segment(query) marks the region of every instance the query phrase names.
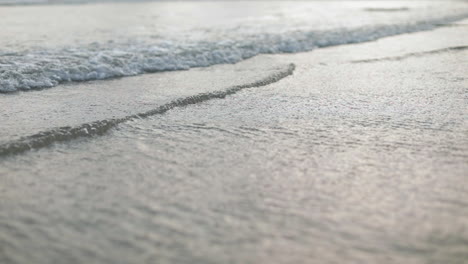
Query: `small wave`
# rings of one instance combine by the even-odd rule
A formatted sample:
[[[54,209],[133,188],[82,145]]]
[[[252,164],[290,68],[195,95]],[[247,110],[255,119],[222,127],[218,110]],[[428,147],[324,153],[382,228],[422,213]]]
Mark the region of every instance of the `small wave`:
[[[409,11],[410,9],[406,7],[402,7],[398,8],[365,8],[364,10],[368,12],[400,12]]]
[[[67,141],[82,137],[88,137],[102,135],[119,124],[134,119],[139,119],[158,114],[162,114],[176,107],[182,107],[207,101],[213,99],[219,99],[234,94],[243,89],[264,86],[278,81],[294,73],[295,68],[295,64],[289,64],[288,66],[269,76],[263,79],[242,85],[234,86],[223,91],[218,91],[207,93],[203,93],[196,95],[178,99],[146,112],[131,115],[124,117],[92,122],[73,127],[68,126],[53,129],[22,138],[18,140],[0,145],[0,157],[17,154],[30,150],[48,146],[55,142],[60,142]]]
[[[370,41],[383,37],[424,30],[432,29],[438,25],[452,22],[468,17],[468,12],[448,17],[396,25],[382,25],[368,26],[355,29],[341,29],[317,31],[259,34],[228,40],[210,42],[206,41],[193,43],[180,43],[176,41],[163,41],[154,44],[142,43],[96,43],[83,47],[65,48],[11,53],[11,52],[0,53],[0,92],[4,93],[53,87],[63,82],[98,80],[162,71],[183,70],[195,67],[204,67],[217,64],[230,63],[235,63],[259,54],[290,53],[308,51],[318,47],[322,47]]]
[[[468,46],[456,46],[454,47],[450,47],[441,49],[433,50],[422,52],[411,53],[400,56],[388,57],[371,59],[350,61],[352,62],[350,63],[368,63],[384,61],[400,61],[408,58],[415,57],[419,57],[429,55],[442,53],[447,52],[459,51],[463,51],[468,49]]]

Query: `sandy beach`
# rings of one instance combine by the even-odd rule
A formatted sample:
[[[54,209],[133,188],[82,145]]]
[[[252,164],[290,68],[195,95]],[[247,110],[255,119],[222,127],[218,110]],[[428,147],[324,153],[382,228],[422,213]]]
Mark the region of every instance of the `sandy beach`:
[[[130,77],[65,83],[41,90],[0,94],[0,263],[351,263],[464,264],[468,258],[468,118],[468,23],[465,19],[424,31],[380,38],[374,41],[320,48],[308,52],[258,55],[234,64],[223,64],[186,70],[144,74]]]

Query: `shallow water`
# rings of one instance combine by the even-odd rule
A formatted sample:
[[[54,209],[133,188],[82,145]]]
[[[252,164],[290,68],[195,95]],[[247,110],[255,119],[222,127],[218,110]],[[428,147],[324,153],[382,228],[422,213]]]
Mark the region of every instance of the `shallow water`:
[[[386,38],[373,42],[320,49],[303,54],[261,55],[238,63],[106,80],[63,84],[43,90],[0,94],[0,263],[335,263],[433,263],[464,264],[468,258],[468,145],[467,94],[468,20],[436,30]],[[399,13],[403,2],[374,5],[369,13],[389,12],[391,17]],[[18,11],[52,6],[21,6]],[[412,10],[421,3],[404,2]],[[79,6],[75,8],[95,7],[99,11],[104,5]],[[368,2],[359,2],[358,7],[368,7]],[[53,8],[74,8],[58,5]]]
[[[224,63],[235,63],[262,53],[285,53],[311,50],[320,47],[367,41],[398,34],[431,29],[440,24],[448,23],[468,17],[468,3],[459,1],[298,1],[260,1],[165,2],[105,3],[74,5],[0,6],[0,93],[52,87],[64,82],[93,80],[135,75],[150,72],[186,69]]]
[[[294,65],[266,58],[261,60],[252,60],[236,65],[222,65],[214,67],[208,70],[200,68],[182,72],[171,72],[118,79],[80,83],[75,83],[37,92],[11,94],[0,97],[0,104],[3,110],[0,116],[0,122],[4,126],[0,135],[0,156],[12,154],[26,146],[26,150],[41,142],[65,137],[63,140],[73,138],[78,134],[83,133],[88,136],[100,133],[104,130],[129,120],[155,114],[160,114],[175,107],[180,107],[231,94],[240,89],[264,86],[290,75],[294,70]]]
[[[467,155],[468,151],[466,111],[466,49],[440,49],[419,53],[401,53],[391,57],[393,42],[402,43],[405,50],[419,50],[411,44],[445,36],[459,29],[449,28],[430,33],[386,39],[379,42],[313,52],[307,54],[256,58],[251,65],[283,65],[287,62],[296,64],[294,74],[267,86],[241,90],[224,98],[173,109],[167,112],[121,123],[104,135],[80,138],[21,154],[3,157],[0,161],[0,227],[1,261],[7,263],[194,263],[444,263],[463,264],[468,256],[468,191],[466,187]],[[242,67],[242,63],[219,70],[206,69],[219,77],[226,73],[226,85],[237,79],[230,77],[228,68]],[[379,48],[387,50],[369,61],[367,51]],[[265,67],[250,68],[260,74]],[[355,60],[356,53],[368,60]],[[329,52],[337,56],[331,61]]]

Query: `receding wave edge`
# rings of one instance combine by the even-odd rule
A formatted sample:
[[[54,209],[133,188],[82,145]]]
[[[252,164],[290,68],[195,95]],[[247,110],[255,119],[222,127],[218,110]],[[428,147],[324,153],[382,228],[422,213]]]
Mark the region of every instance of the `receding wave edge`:
[[[286,68],[263,79],[246,84],[234,86],[222,91],[203,93],[174,100],[149,111],[135,114],[120,118],[96,121],[73,127],[67,126],[44,131],[33,135],[24,137],[18,140],[0,145],[0,157],[18,154],[29,150],[41,148],[48,146],[56,142],[62,142],[84,137],[89,137],[102,135],[111,129],[124,122],[131,120],[144,118],[150,116],[164,113],[176,107],[182,107],[207,101],[212,99],[223,98],[236,93],[241,90],[248,88],[259,87],[274,83],[294,73],[295,68],[295,64],[289,64]]]

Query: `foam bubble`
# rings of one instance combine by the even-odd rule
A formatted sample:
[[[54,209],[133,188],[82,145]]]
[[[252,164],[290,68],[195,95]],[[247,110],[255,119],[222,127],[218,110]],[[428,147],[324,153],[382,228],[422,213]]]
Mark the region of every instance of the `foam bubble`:
[[[235,63],[259,54],[286,53],[308,51],[317,47],[321,47],[374,40],[382,37],[434,28],[436,25],[455,21],[467,17],[467,11],[449,16],[430,19],[422,19],[416,22],[401,22],[397,24],[379,24],[356,27],[319,30],[283,30],[277,33],[272,32],[251,34],[242,34],[233,30],[232,38],[216,38],[204,41],[192,39],[184,41],[177,41],[161,40],[157,42],[145,41],[121,43],[115,42],[95,43],[76,47],[58,48],[31,49],[19,52],[0,52],[0,92],[10,92],[53,87],[61,83],[106,79],[161,71],[184,70],[194,67],[204,67],[216,64]]]

